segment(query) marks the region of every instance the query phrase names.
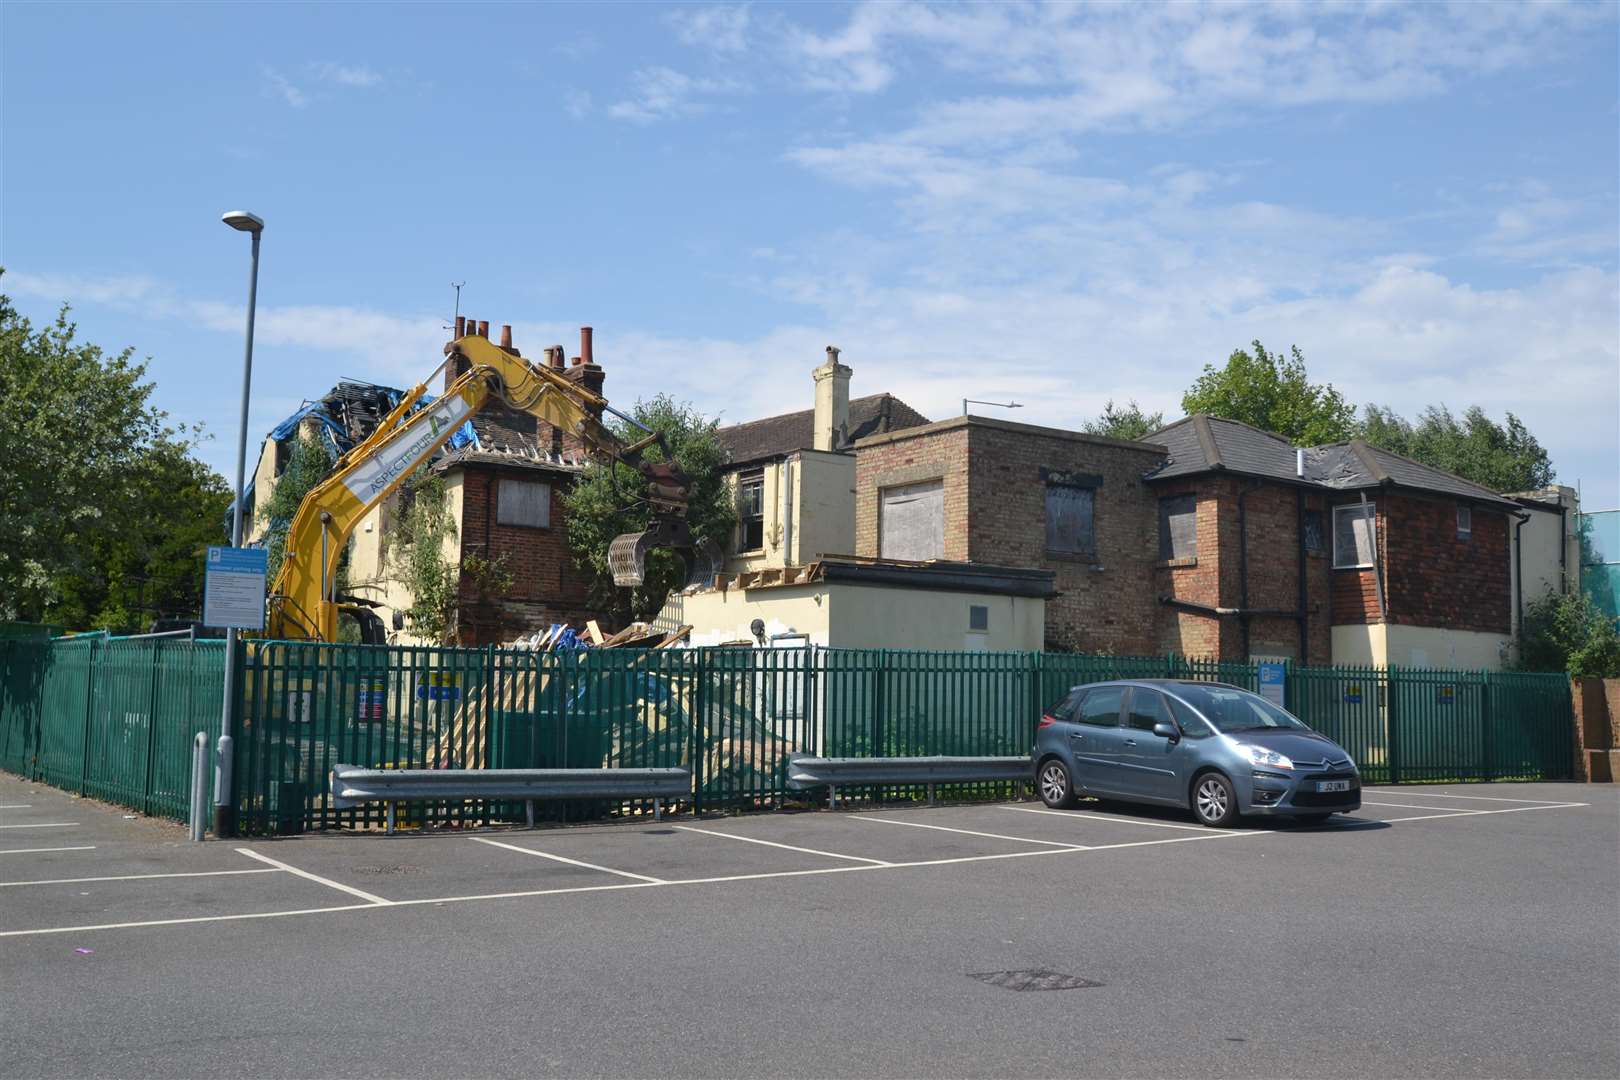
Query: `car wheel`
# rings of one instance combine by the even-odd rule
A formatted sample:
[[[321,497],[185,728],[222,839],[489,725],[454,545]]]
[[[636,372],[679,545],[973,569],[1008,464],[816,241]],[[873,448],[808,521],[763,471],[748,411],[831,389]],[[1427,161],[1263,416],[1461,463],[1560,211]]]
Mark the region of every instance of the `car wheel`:
[[[1195,815],[1202,824],[1216,828],[1225,828],[1236,824],[1238,817],[1237,801],[1230,781],[1223,775],[1217,772],[1209,772],[1200,775],[1194,780],[1192,804]]]
[[[1037,779],[1037,785],[1042,801],[1050,808],[1068,808],[1074,806],[1075,798],[1072,781],[1069,771],[1062,761],[1054,758],[1048,760],[1041,765]]]

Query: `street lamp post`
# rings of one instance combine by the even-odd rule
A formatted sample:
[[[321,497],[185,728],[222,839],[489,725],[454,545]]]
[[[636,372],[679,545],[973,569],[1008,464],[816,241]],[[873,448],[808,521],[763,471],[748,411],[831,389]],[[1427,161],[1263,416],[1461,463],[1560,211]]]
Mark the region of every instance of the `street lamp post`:
[[[255,214],[239,210],[225,213],[221,220],[234,229],[251,233],[251,262],[239,423],[235,492],[232,520],[231,544],[234,549],[242,546],[246,449],[260,245],[264,222]],[[237,643],[237,628],[227,628],[225,656],[221,735],[228,736],[231,713],[236,694],[235,677],[235,658]],[[227,835],[234,830],[231,823],[233,805],[226,790],[218,790],[216,794],[216,835]],[[218,773],[223,788],[229,775],[229,763],[221,761]]]
[[[1013,402],[1004,403],[977,399],[971,399],[963,398],[963,416],[969,415],[968,405],[973,404],[978,404],[1011,409],[1024,407],[1021,403]]]

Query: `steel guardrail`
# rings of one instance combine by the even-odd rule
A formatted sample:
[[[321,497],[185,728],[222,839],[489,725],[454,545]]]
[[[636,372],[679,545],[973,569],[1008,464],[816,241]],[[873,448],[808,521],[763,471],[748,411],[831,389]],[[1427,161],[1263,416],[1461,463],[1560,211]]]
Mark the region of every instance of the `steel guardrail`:
[[[937,784],[989,781],[1029,782],[1032,778],[1033,764],[1029,756],[933,756],[874,758],[831,758],[792,754],[788,760],[786,787],[801,791],[824,786],[829,787],[829,808],[836,808],[838,787],[892,784],[919,784],[927,786],[930,805],[935,802],[935,789]]]
[[[525,801],[528,825],[534,823],[534,802],[542,800],[605,798],[630,799],[653,798],[655,819],[661,820],[662,800],[690,795],[693,789],[690,768],[461,769],[371,769],[339,764],[332,766],[330,781],[334,809],[344,810],[377,801],[387,803],[389,833],[394,829],[395,804],[404,801],[473,799],[505,799]]]

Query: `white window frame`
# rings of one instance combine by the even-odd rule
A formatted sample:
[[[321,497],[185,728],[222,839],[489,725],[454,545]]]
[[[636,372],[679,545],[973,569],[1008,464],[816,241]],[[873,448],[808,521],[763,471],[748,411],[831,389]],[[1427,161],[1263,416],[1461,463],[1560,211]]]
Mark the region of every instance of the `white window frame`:
[[[1360,503],[1339,505],[1333,508],[1332,538],[1333,552],[1333,569],[1369,569],[1374,567],[1378,554],[1378,536],[1376,503],[1370,501],[1364,505]],[[1339,519],[1342,513],[1354,513],[1357,519],[1370,521],[1372,545],[1372,561],[1367,562],[1353,561],[1348,562],[1342,561],[1341,554]],[[1349,554],[1352,560],[1356,560],[1356,553],[1353,549]],[[1352,524],[1352,538],[1354,533]]]
[[[1471,515],[1471,507],[1464,505],[1457,505],[1456,510],[1457,538],[1462,539],[1470,539],[1472,534]]]

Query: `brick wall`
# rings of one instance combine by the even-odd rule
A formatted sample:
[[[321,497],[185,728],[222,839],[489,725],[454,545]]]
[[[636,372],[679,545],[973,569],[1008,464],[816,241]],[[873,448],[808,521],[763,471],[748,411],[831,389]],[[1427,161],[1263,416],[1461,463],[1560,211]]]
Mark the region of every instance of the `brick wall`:
[[[855,554],[875,558],[880,554],[879,517],[880,491],[885,488],[940,479],[944,486],[944,559],[969,560],[968,517],[968,428],[958,423],[949,427],[939,424],[906,430],[927,433],[917,437],[907,437],[905,432],[862,440],[856,447],[856,484]]]
[[[463,644],[480,645],[508,640],[560,621],[576,625],[603,614],[589,606],[588,580],[575,566],[566,539],[566,512],[561,498],[570,480],[568,474],[481,464],[464,465],[462,520],[458,523],[462,558],[472,552],[495,560],[503,556],[514,583],[510,591],[502,597],[480,598],[475,582],[464,573],[460,587],[459,627]],[[541,529],[498,523],[498,484],[502,476],[551,484],[550,527]]]
[[[1471,536],[1462,539],[1457,535],[1456,500],[1403,493],[1386,495],[1389,521],[1387,547],[1387,594],[1390,622],[1489,633],[1510,633],[1511,627],[1510,519],[1506,513],[1475,506],[1471,514]]]
[[[1163,459],[1163,450],[1154,447],[975,417],[959,418],[861,441],[856,447],[856,554],[875,556],[880,552],[879,493],[883,488],[938,478],[944,480],[944,558],[1053,570],[1060,595],[1046,604],[1047,636],[1051,647],[1144,654],[1156,649],[1153,571],[1157,541],[1156,505],[1140,478]],[[1096,558],[1070,557],[1046,552],[1046,482],[1042,471],[1101,480],[1094,490]]]
[[[1299,599],[1301,499],[1295,486],[1223,476],[1207,476],[1152,485],[1154,499],[1191,494],[1197,498],[1197,550],[1195,559],[1156,563],[1156,595],[1212,607],[1282,609],[1289,615],[1250,615],[1248,644],[1245,650],[1242,616],[1207,614],[1161,604],[1157,622],[1157,650],[1185,655],[1246,661],[1252,655],[1300,657]],[[1329,663],[1331,650],[1328,557],[1322,553],[1305,553],[1306,663]],[[1247,523],[1248,595],[1245,600],[1238,502],[1244,490],[1244,514]],[[1303,498],[1303,510],[1323,510],[1322,495],[1307,491]]]

